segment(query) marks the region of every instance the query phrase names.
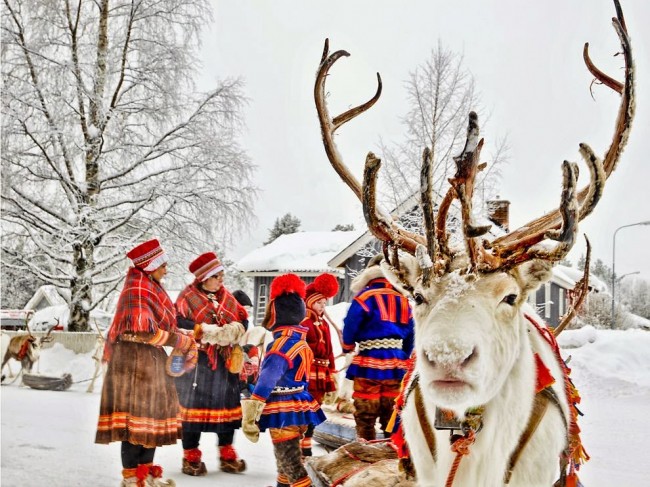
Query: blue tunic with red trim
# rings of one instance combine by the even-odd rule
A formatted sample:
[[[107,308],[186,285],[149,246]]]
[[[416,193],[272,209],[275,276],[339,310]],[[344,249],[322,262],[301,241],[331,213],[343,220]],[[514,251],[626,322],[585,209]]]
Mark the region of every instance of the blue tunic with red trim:
[[[411,307],[406,297],[396,291],[385,278],[377,278],[369,281],[367,286],[355,296],[344,319],[343,338],[343,351],[347,353],[355,350],[355,343],[359,343],[359,350],[348,369],[346,375],[347,379],[362,378],[377,380],[402,379],[407,368],[407,361],[414,346],[414,324]]]
[[[292,425],[317,425],[323,422],[326,418],[319,405],[308,391],[308,379],[313,358],[313,354],[305,339],[307,329],[299,326],[279,325],[273,329],[274,340],[268,347],[262,363],[259,377],[251,398],[266,402],[259,424],[260,430],[263,431],[268,428],[280,428]]]

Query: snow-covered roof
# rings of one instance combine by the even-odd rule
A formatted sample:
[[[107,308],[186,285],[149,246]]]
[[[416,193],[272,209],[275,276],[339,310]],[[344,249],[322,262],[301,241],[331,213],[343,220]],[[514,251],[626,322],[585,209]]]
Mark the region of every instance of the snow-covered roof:
[[[568,289],[572,289],[575,285],[583,276],[583,271],[578,269],[559,264],[558,264],[553,267],[553,281]],[[590,288],[599,292],[604,292],[608,291],[608,286],[601,280],[592,274],[589,275],[589,286]]]
[[[61,305],[51,306],[43,308],[35,312],[30,321],[29,326],[32,331],[44,331],[58,322],[66,331],[69,320],[69,307],[66,303]],[[108,327],[114,315],[98,308],[94,308],[90,313],[91,328],[94,328],[95,321],[101,330]]]
[[[354,255],[361,249],[375,238],[373,234],[368,230],[358,235],[358,238],[351,242],[349,246],[345,247],[328,262],[329,266],[333,268],[342,268],[350,257]],[[420,197],[419,192],[416,192],[391,211],[390,215],[395,218],[400,218],[415,207],[419,205]],[[492,240],[507,234],[503,229],[480,213],[475,219],[475,223],[480,226],[486,225],[490,227],[488,234],[483,237]],[[460,211],[456,202],[453,202],[449,211],[450,219],[458,218]],[[450,234],[450,242],[456,244],[460,235]]]
[[[236,263],[235,267],[248,276],[293,272],[305,274],[318,274],[324,272],[340,273],[342,271],[331,266],[327,263],[343,249],[347,247],[365,232],[356,231],[317,232],[300,232],[282,235],[269,244],[250,252]]]
[[[40,300],[45,300],[49,306],[65,305],[67,303],[66,299],[61,295],[62,291],[59,291],[54,285],[44,285],[39,287],[33,296],[25,305],[24,309],[36,309]]]

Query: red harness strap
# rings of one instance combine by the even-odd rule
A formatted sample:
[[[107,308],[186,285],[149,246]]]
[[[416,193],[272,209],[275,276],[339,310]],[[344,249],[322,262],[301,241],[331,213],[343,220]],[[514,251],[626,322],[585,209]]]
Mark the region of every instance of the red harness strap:
[[[22,344],[17,357],[17,360],[20,361],[26,356],[30,345],[33,343],[34,339],[30,339],[28,338]]]

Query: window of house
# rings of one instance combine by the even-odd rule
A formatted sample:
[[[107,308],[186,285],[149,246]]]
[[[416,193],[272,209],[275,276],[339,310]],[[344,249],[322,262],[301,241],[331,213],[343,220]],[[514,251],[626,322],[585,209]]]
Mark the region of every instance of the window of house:
[[[255,324],[261,324],[264,318],[266,309],[267,299],[267,284],[260,284],[257,297],[256,304],[257,306],[256,311],[256,315]]]
[[[558,297],[559,303],[558,302],[559,315],[560,317],[564,315],[565,311],[565,290],[561,287],[559,290],[559,299]]]
[[[549,283],[545,283],[545,288],[544,286],[545,292],[544,315],[547,319],[551,318],[551,307],[552,303],[551,296],[551,284]]]

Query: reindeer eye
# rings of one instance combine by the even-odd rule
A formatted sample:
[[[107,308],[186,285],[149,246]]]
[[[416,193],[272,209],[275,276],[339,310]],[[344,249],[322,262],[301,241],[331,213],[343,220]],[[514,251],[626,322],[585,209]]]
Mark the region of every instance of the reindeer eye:
[[[507,294],[502,300],[502,302],[512,306],[514,305],[518,296],[516,295],[518,294]]]
[[[416,304],[416,305],[420,305],[424,303],[426,301],[424,297],[421,293],[417,292],[413,294],[413,297]]]

